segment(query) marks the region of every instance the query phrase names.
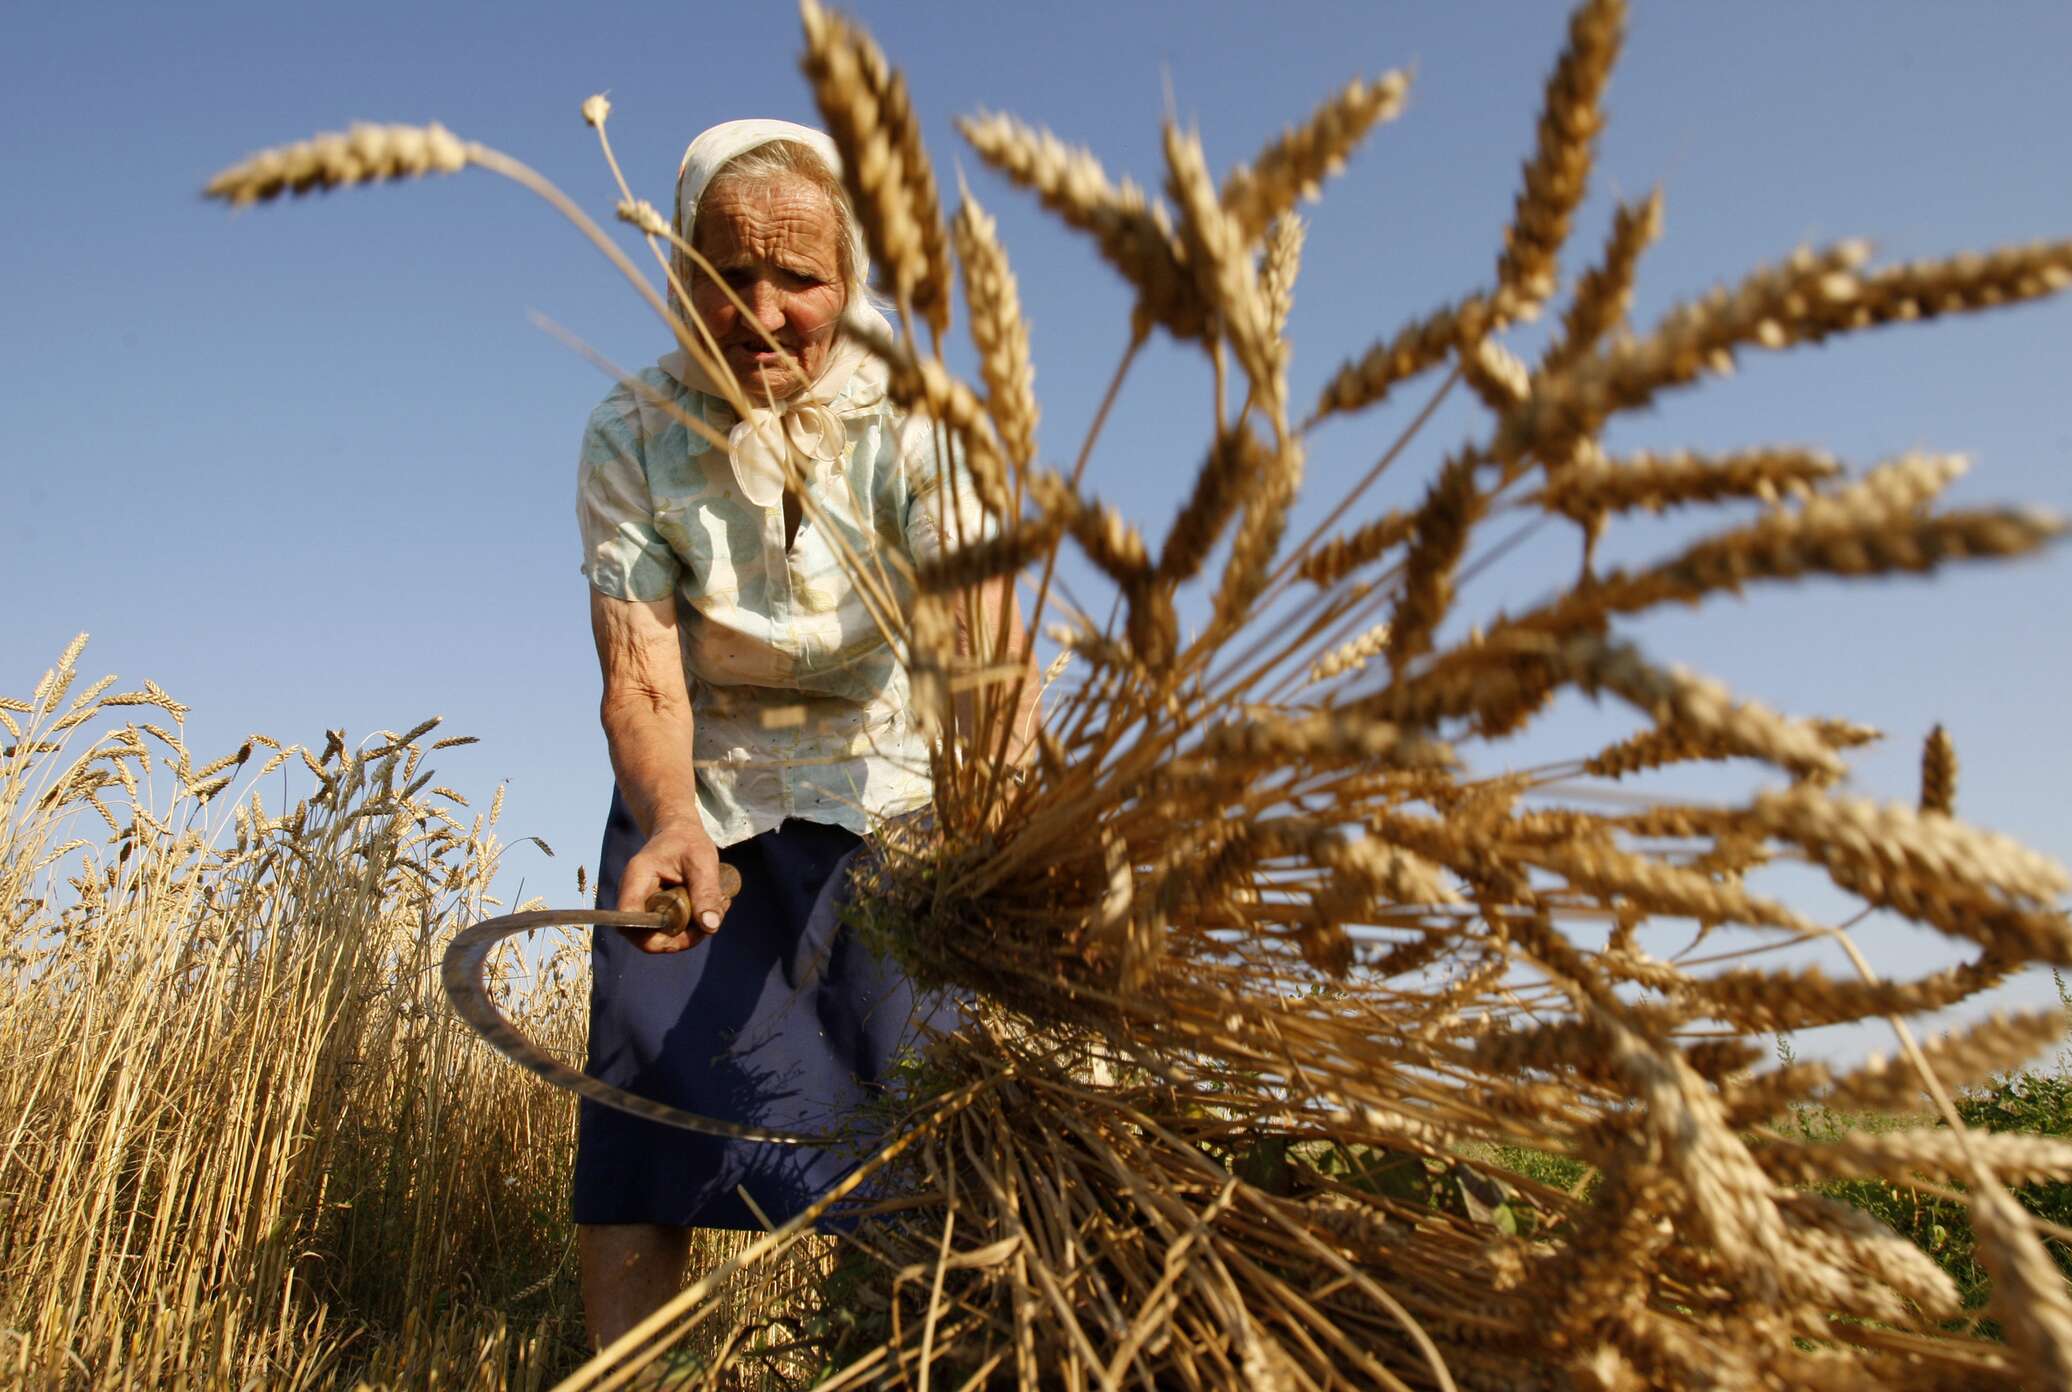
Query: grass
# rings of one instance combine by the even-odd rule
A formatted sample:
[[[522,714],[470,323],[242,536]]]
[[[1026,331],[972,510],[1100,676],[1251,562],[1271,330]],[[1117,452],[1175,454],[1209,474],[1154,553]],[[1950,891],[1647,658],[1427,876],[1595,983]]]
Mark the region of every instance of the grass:
[[[1820,1191],[1875,1216],[1929,1255],[1955,1283],[1965,1311],[1980,1312],[1991,1292],[1991,1277],[1980,1261],[1967,1206],[1933,1189],[1877,1180],[1852,1179],[1822,1185]],[[1985,1086],[1964,1090],[1956,1099],[1958,1114],[1967,1127],[1989,1132],[2072,1138],[2072,1075],[2063,1052],[2049,1065],[2008,1074]],[[1808,1140],[1830,1140],[1848,1133],[1944,1127],[1944,1122],[1927,1115],[1835,1111],[1818,1105],[1797,1106],[1779,1128]],[[2010,1186],[2017,1202],[2030,1214],[2062,1230],[2072,1227],[2072,1183],[2056,1181]],[[2072,1247],[2061,1237],[2045,1243],[2061,1274],[2072,1283]],[[1998,1338],[1998,1324],[1982,1318],[1978,1331]]]

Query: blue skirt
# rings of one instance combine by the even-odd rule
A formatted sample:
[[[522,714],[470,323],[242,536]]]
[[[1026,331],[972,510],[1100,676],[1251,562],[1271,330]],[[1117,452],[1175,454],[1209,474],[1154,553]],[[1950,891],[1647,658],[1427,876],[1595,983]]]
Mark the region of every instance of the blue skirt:
[[[867,843],[846,828],[790,819],[776,829],[720,850],[720,858],[741,872],[742,886],[717,934],[692,950],[666,955],[643,954],[614,929],[593,932],[588,1073],[630,1092],[700,1114],[767,1128],[824,1135],[846,1126],[924,1019],[953,1025],[954,1010],[937,1002],[921,1002],[895,965],[864,950],[840,921],[851,866]],[[772,1224],[784,1224],[849,1172],[870,1146],[852,1123],[844,1144],[809,1148],[732,1140],[669,1127],[582,1099],[572,1197],[578,1224],[651,1224],[755,1230],[762,1225],[737,1191],[745,1189]],[[615,789],[599,862],[598,903],[614,904],[623,870],[644,839]]]

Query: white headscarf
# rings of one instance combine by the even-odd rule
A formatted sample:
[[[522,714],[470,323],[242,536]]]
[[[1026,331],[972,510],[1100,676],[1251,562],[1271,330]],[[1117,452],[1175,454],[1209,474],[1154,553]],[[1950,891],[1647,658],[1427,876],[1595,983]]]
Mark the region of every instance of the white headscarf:
[[[844,315],[821,373],[810,386],[777,405],[776,411],[757,405],[732,431],[730,456],[741,493],[761,507],[780,502],[785,474],[780,454],[788,452],[801,472],[810,474],[815,461],[839,456],[844,434],[838,418],[876,406],[884,398],[885,366],[863,349],[852,327],[872,329],[890,339],[891,324],[870,301],[866,289],[869,262],[863,233],[853,213],[843,206],[851,253]],[[700,198],[720,171],[736,158],[773,141],[795,142],[811,150],[838,179],[843,165],[835,143],[822,131],[780,120],[754,119],[723,122],[699,134],[684,152],[677,183],[676,224],[680,236],[691,242]],[[713,396],[727,396],[688,354],[680,350],[667,354],[658,364],[685,386]]]

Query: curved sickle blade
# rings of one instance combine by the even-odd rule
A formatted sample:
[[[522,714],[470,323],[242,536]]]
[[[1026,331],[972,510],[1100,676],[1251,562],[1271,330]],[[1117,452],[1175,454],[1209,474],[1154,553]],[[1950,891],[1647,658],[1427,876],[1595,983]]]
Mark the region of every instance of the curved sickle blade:
[[[829,1138],[754,1127],[689,1112],[641,1097],[563,1065],[539,1049],[500,1013],[489,995],[484,978],[487,957],[497,943],[516,934],[542,927],[576,925],[657,928],[667,925],[664,914],[615,911],[547,910],[494,917],[461,931],[445,949],[441,981],[456,1012],[502,1056],[558,1087],[644,1119],[708,1135],[779,1145],[823,1145]]]

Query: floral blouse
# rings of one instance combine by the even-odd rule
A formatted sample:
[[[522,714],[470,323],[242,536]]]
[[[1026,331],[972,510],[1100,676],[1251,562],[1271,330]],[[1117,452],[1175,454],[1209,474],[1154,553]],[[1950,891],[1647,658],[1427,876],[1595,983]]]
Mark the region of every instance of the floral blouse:
[[[798,818],[868,832],[876,821],[921,807],[932,797],[927,737],[911,709],[908,676],[845,568],[845,556],[861,562],[904,607],[912,602],[904,567],[880,559],[887,552],[917,563],[953,544],[990,534],[967,477],[943,482],[928,424],[899,414],[884,398],[877,374],[858,372],[831,405],[848,437],[841,459],[816,465],[809,508],[787,552],[782,506],[758,507],[741,494],[727,456],[670,416],[657,397],[727,434],[736,421],[726,403],[677,381],[668,358],[638,375],[648,391],[621,384],[588,420],[581,451],[577,507],[588,583],[607,596],[641,602],[675,595],[686,681],[692,700],[699,804],[708,833],[724,847]],[[947,490],[958,503],[946,516],[941,499]]]

